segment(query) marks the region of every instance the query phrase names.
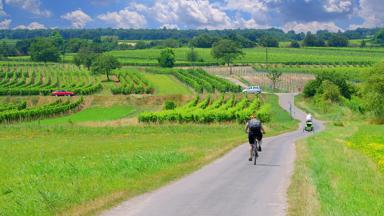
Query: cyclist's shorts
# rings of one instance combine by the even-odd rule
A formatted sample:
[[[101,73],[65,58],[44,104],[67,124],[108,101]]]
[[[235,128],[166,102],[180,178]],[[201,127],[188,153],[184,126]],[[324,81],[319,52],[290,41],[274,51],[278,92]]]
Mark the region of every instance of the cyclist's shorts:
[[[248,134],[249,144],[253,144],[251,145],[255,144],[255,140],[257,139],[258,141],[262,140],[263,135],[261,134],[263,133],[256,133],[258,134],[250,133]]]

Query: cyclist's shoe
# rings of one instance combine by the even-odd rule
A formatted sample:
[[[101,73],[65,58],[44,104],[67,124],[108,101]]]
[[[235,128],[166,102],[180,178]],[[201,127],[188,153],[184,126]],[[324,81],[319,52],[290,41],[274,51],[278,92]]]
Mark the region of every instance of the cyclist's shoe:
[[[261,146],[259,144],[258,149],[258,151],[261,152],[262,150]]]
[[[250,161],[252,161],[252,158],[247,159]]]

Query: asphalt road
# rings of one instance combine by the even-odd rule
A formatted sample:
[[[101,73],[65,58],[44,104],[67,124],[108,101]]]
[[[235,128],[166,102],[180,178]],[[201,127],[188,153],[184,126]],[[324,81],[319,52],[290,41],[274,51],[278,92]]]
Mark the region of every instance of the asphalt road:
[[[241,145],[219,159],[197,171],[183,178],[157,190],[134,198],[124,202],[114,208],[101,214],[107,216],[115,216],[119,215],[132,216],[237,216],[260,215],[264,216],[273,215],[285,215],[287,207],[286,195],[294,165],[295,153],[294,142],[309,134],[302,132],[302,123],[300,128],[296,131],[264,139],[262,152],[255,167],[248,159],[248,144]],[[293,94],[279,94],[280,103],[283,108],[289,110],[292,103],[292,114],[302,122],[305,118],[305,113],[298,109],[293,107]],[[319,129],[323,128],[323,124],[315,120],[315,128]]]

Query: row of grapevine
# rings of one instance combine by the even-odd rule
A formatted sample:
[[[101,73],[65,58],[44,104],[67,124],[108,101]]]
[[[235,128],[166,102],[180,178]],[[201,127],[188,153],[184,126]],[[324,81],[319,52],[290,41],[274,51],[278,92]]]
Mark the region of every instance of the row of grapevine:
[[[199,96],[190,102],[183,106],[172,110],[165,110],[158,112],[144,112],[139,115],[139,122],[155,122],[159,123],[166,122],[177,122],[181,123],[192,122],[200,123],[223,122],[236,121],[240,123],[247,121],[252,114],[256,114],[264,123],[270,121],[270,105],[261,103],[261,101],[258,97],[251,99],[245,97],[237,101],[234,95],[226,99],[224,96],[214,100],[210,95],[204,99],[200,99]]]
[[[119,86],[117,86],[111,89],[112,93],[115,94],[126,94],[124,95],[133,94],[150,94],[154,93],[154,88],[152,84],[139,72],[135,70],[121,69],[114,71],[114,73],[117,77],[119,81]]]
[[[218,76],[207,73],[204,69],[172,69],[150,68],[146,68],[146,71],[150,73],[162,74],[173,75],[182,82],[193,88],[196,92],[201,93],[205,92],[212,93],[216,91],[224,93],[227,92],[232,92],[234,93],[241,92],[242,88],[238,85],[236,85],[229,81]]]
[[[0,105],[0,112],[11,110],[21,110],[26,108],[27,107],[27,103],[24,101],[25,102],[21,102],[16,104],[4,104]]]
[[[6,65],[0,66],[0,95],[49,95],[52,91],[64,89],[64,90],[71,91],[79,95],[88,95],[94,93],[102,88],[101,82],[92,77],[88,71],[69,65],[16,65]]]
[[[24,109],[13,109],[2,111],[0,113],[0,122],[10,122],[30,120],[50,117],[55,115],[62,114],[79,107],[83,101],[83,97],[73,102],[58,100],[53,103],[46,105],[38,107],[33,107],[29,108],[25,107]]]

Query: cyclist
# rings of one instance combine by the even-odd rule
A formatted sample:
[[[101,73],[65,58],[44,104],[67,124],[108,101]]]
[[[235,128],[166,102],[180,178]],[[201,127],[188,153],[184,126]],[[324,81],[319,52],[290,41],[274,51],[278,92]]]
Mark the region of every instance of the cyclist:
[[[250,154],[249,161],[252,161],[252,156],[253,146],[257,143],[255,143],[257,138],[258,143],[259,141],[258,151],[261,151],[261,144],[263,136],[264,133],[265,135],[265,131],[260,120],[257,119],[256,115],[252,114],[251,119],[246,123],[245,132],[248,133],[248,138],[250,146]]]

